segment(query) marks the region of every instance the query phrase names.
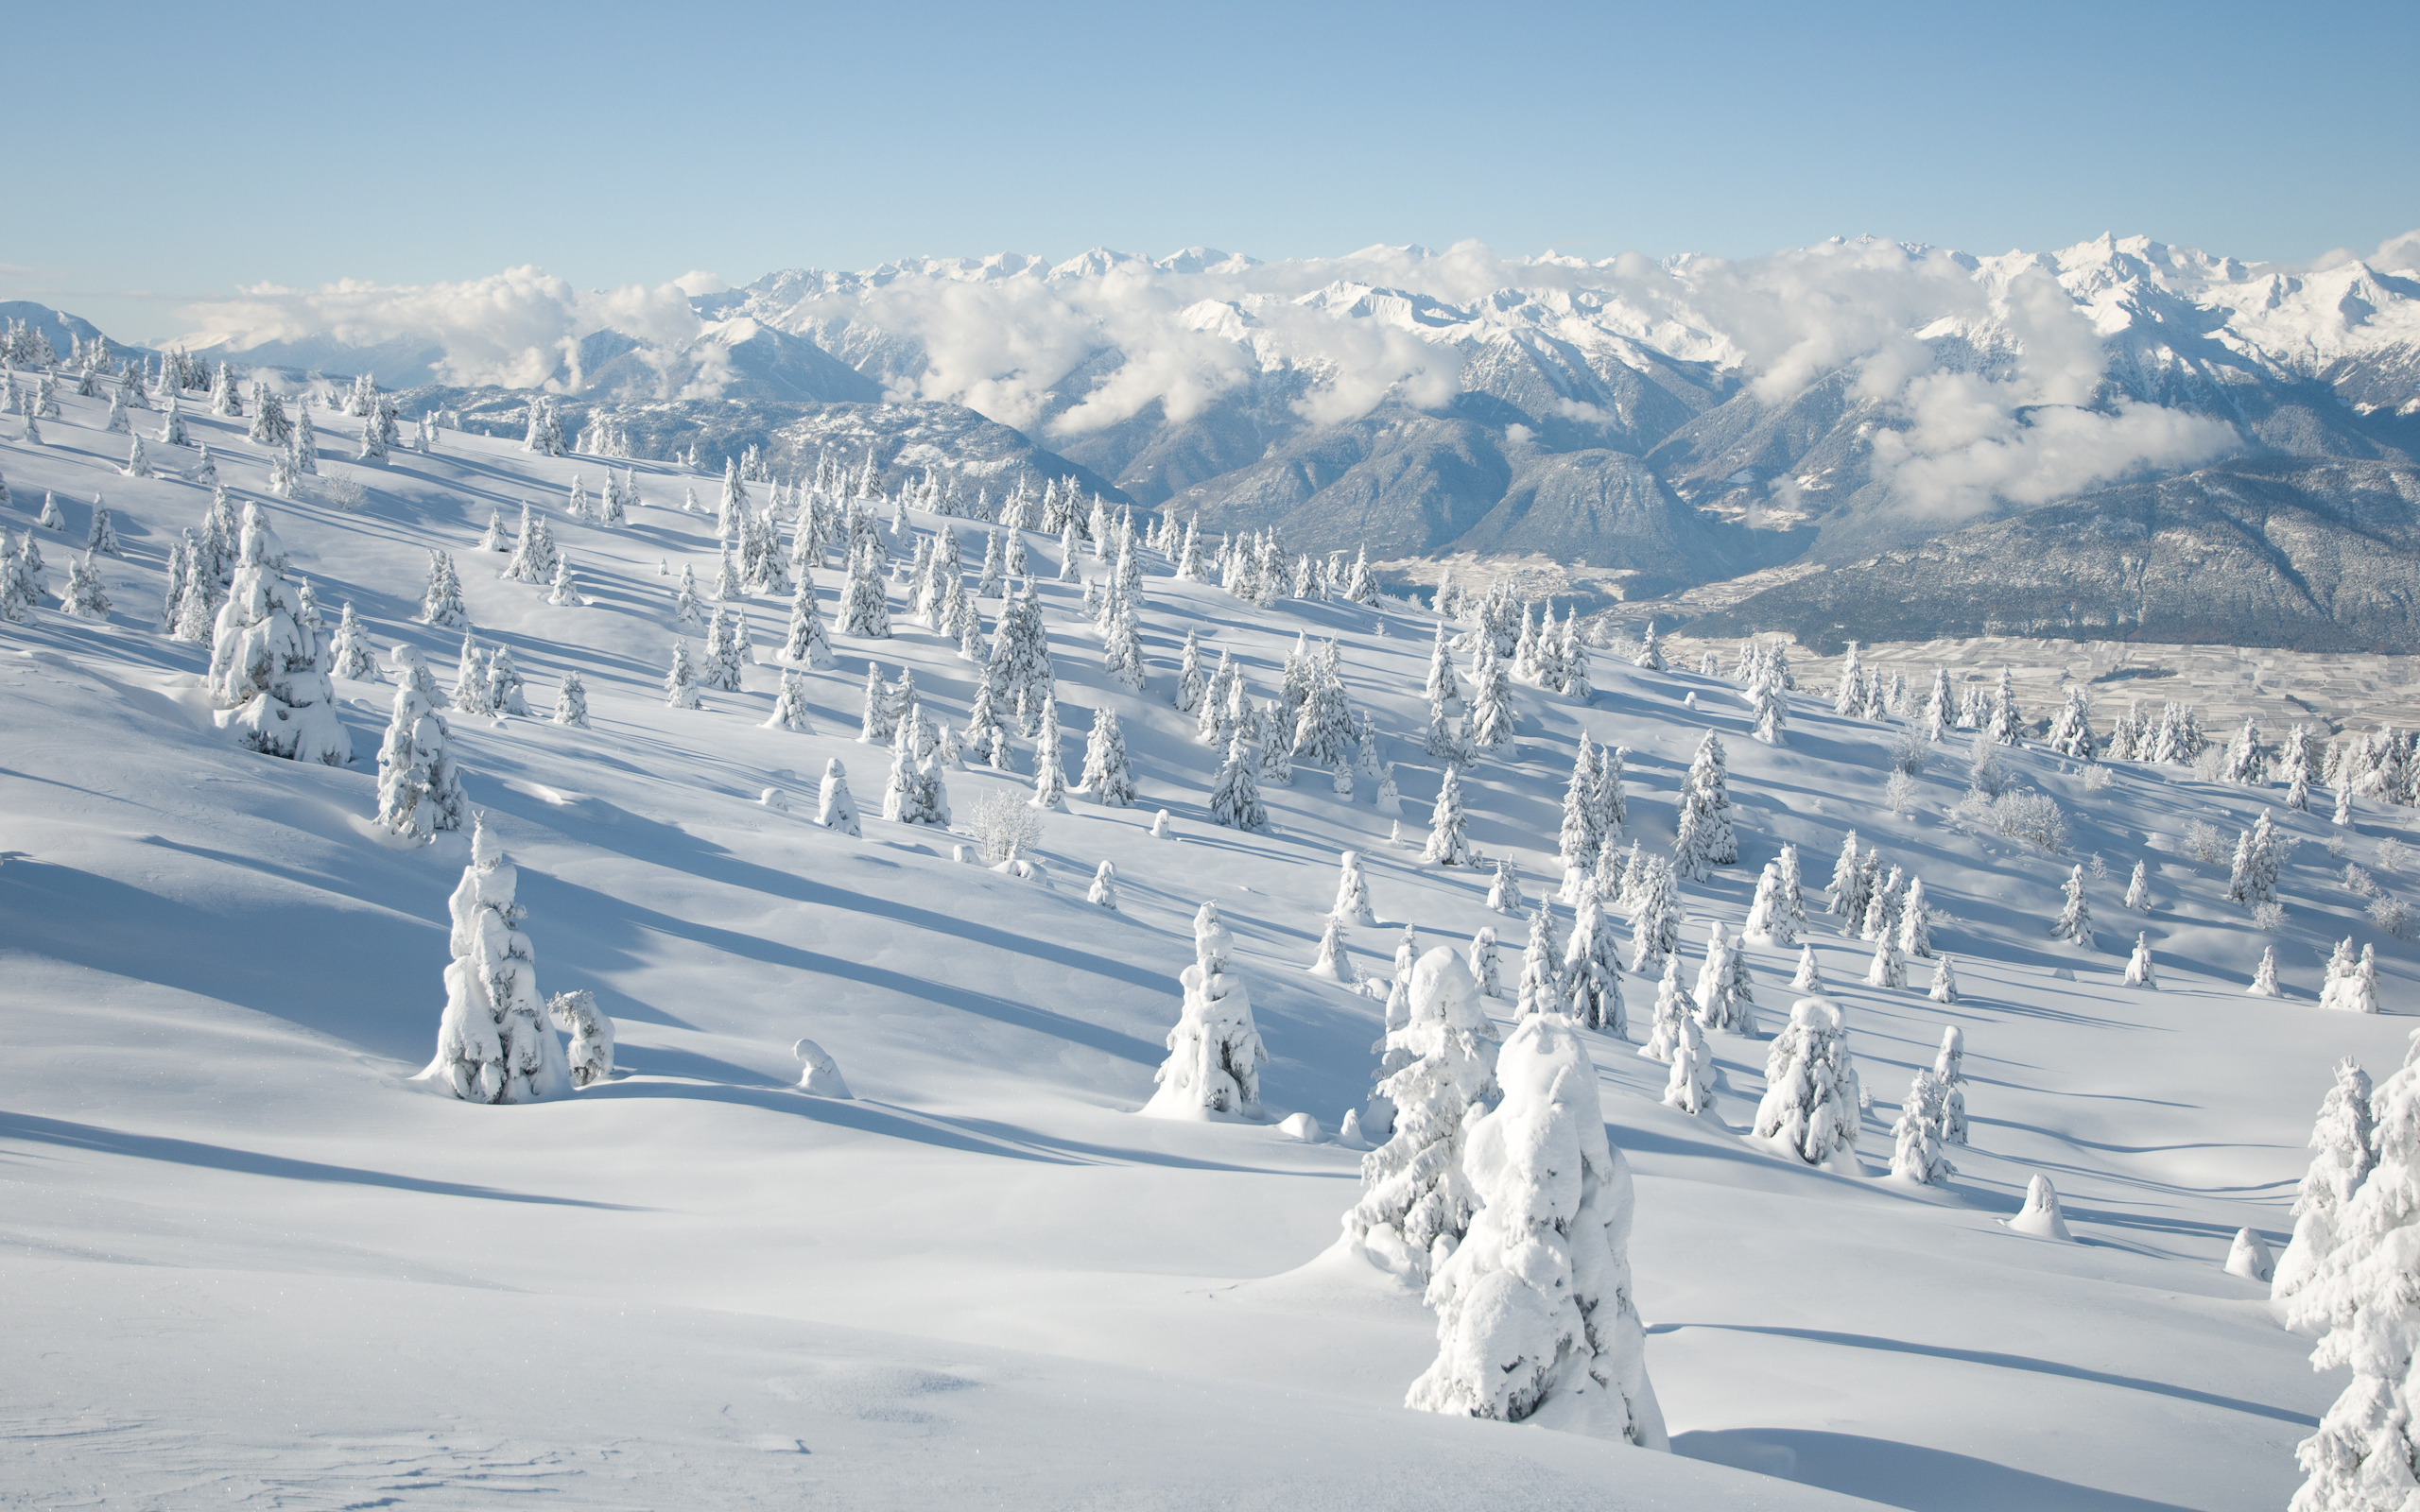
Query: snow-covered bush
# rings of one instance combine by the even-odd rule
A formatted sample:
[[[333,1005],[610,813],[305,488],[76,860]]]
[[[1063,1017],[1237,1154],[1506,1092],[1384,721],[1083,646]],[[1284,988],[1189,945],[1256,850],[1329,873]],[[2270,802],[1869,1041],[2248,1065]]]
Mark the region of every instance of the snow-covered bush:
[[[1904,817],[1912,816],[1921,785],[1905,771],[1893,771],[1886,781],[1884,788],[1884,803],[1887,810],[1896,816]]]
[[[844,765],[837,758],[828,760],[820,788],[818,824],[858,839],[862,834],[861,826],[853,797],[848,787]]]
[[[1976,743],[1975,754],[1968,770],[1969,789],[1986,799],[1996,799],[2011,790],[2015,781],[2014,774],[2000,763],[1989,745],[1979,739]]]
[[[2273,1300],[2286,1300],[2307,1284],[2338,1244],[2337,1223],[2376,1163],[2372,1082],[2365,1071],[2348,1057],[2335,1067],[2333,1083],[2325,1097],[2307,1144],[2315,1154],[2301,1182],[2291,1212],[2294,1222],[2292,1236],[2273,1273]]]
[[[1180,973],[1184,994],[1179,1021],[1166,1038],[1169,1055],[1154,1076],[1159,1088],[1142,1111],[1147,1116],[1194,1120],[1219,1113],[1258,1117],[1258,1068],[1270,1058],[1258,1036],[1247,989],[1228,970],[1232,942],[1214,903],[1204,902],[1195,919],[1197,960]]]
[[[2024,1203],[2018,1213],[2007,1221],[2009,1228],[2015,1231],[2062,1242],[2071,1242],[2071,1236],[2064,1221],[2062,1207],[2054,1187],[2047,1177],[2036,1173],[2031,1179]]]
[[[2057,802],[2048,795],[2032,789],[2001,793],[1992,803],[1993,821],[2000,834],[2050,855],[2064,852],[2069,840],[2066,816]]]
[[[562,1044],[546,1019],[536,986],[533,951],[519,923],[527,912],[516,902],[517,871],[493,833],[475,822],[471,860],[450,900],[452,962],[444,973],[447,1000],[441,1022],[437,1056],[425,1073],[462,1099],[492,1104],[526,1102],[568,1094],[573,1085]]]
[[[1889,747],[1889,762],[1894,773],[1911,779],[1921,775],[1930,756],[1929,745],[1913,729],[1903,728],[1895,735]]]
[[[1937,1183],[1956,1170],[1945,1155],[1947,1087],[1932,1070],[1919,1069],[1914,1074],[1900,1115],[1893,1126],[1894,1150],[1892,1161],[1892,1174],[1923,1184]]]
[[[977,839],[986,865],[1007,861],[1013,852],[1038,850],[1043,837],[1042,813],[1006,788],[993,787],[984,792],[970,807],[967,823],[968,832]]]
[[[547,1001],[548,1015],[556,1026],[570,1038],[567,1056],[571,1082],[578,1089],[609,1079],[614,1066],[615,1037],[612,1019],[597,1009],[594,993],[584,989],[556,995]]]
[[[1685,1113],[1697,1114],[1707,1111],[1712,1106],[1716,1069],[1710,1048],[1695,1022],[1683,1016],[1676,1023],[1671,1066],[1663,1098],[1664,1104]]]
[[[1461,1166],[1482,1203],[1468,1234],[1430,1281],[1426,1299],[1438,1315],[1439,1354],[1406,1397],[1412,1408],[1559,1429],[1660,1449],[1668,1446],[1662,1416],[1645,1368],[1643,1331],[1634,1303],[1627,1250],[1634,1198],[1627,1161],[1606,1141],[1594,1068],[1575,1028],[1559,1014],[1526,1020],[1506,1041],[1495,1069],[1504,1100],[1467,1127]]]
[[[1808,1163],[1855,1172],[1860,1084],[1845,1046],[1845,1023],[1839,1007],[1827,999],[1810,996],[1793,1004],[1789,1023],[1777,1036],[1768,1056],[1767,1091],[1757,1109],[1753,1131]]]
[[[2397,939],[2409,938],[2412,931],[2411,911],[2402,899],[2390,894],[2382,894],[2371,902],[2365,913],[2374,925]]]
[[[2216,864],[2229,858],[2230,850],[2220,830],[2210,822],[2199,819],[2187,822],[2181,835],[2181,848],[2190,859],[2203,864]]]

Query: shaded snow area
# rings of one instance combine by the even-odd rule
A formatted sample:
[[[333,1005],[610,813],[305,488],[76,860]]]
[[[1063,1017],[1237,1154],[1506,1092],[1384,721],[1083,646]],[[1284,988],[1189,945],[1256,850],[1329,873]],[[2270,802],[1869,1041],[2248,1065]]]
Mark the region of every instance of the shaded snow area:
[[[594,1506],[1546,1507],[2274,1509],[2302,1482],[2293,1452],[2346,1383],[2226,1259],[2241,1227],[2283,1250],[2314,1117],[2347,1055],[2383,1082],[2403,1061],[2409,948],[2373,928],[2329,838],[2370,864],[2390,810],[2288,812],[2282,789],[2202,784],[2175,766],[2080,767],[2027,744],[2000,763],[2066,811],[2068,852],[2048,855],[1955,816],[1975,735],[1950,735],[1895,817],[1882,800],[1896,730],[1788,697],[1786,745],[1759,744],[1737,684],[1594,656],[1586,701],[1513,683],[1514,741],[1462,772],[1467,867],[1421,862],[1443,770],[1424,746],[1434,620],[1409,609],[1286,598],[1263,610],[1143,554],[1140,694],[1112,677],[1056,536],[1028,536],[1072,784],[1098,712],[1118,715],[1138,800],[1030,809],[1033,743],[1015,737],[1011,772],[939,764],[956,830],[882,818],[892,749],[858,740],[869,657],[962,733],[977,671],[890,586],[890,639],[847,634],[838,555],[815,566],[835,665],[803,672],[805,731],[773,725],[787,599],[746,600],[755,661],[692,710],[666,701],[679,585],[717,583],[716,479],[643,462],[626,526],[567,518],[574,473],[598,497],[601,464],[456,434],[356,469],[361,421],[314,407],[321,472],[290,499],[268,492],[269,454],[186,396],[236,510],[257,502],[333,630],[350,602],[377,655],[369,679],[333,681],[354,761],[331,767],[251,752],[213,716],[207,647],[160,631],[167,548],[210,507],[192,450],[151,444],[152,478],[129,477],[102,400],[67,395],[34,449],[0,418],[1,524],[39,541],[51,593],[0,633],[0,1500],[9,1505],[491,1507],[523,1492]],[[1626,1022],[1522,1031],[1512,1016],[1541,896],[1563,960],[1582,903],[1559,891],[1564,798],[1581,739],[1623,748],[1624,847],[1670,850],[1679,788],[1708,729],[1722,737],[1738,861],[1679,881],[1679,991],[1699,979],[1713,922],[1743,955],[1757,1034],[1706,1026],[1713,1091],[1698,1115],[1664,1104],[1670,1067],[1644,1057],[1663,972],[1619,975]],[[1338,1239],[1357,1201],[1374,1076],[1451,1043],[1463,1094],[1521,1104],[1468,1129],[1478,1253],[1446,1263],[1463,1370],[1481,1373],[1517,1290],[1545,1404],[1529,1424],[1409,1410],[1406,1393],[1435,1366],[1436,1400],[1517,1400],[1442,1364],[1421,1254]],[[1303,631],[1336,661],[1402,792],[1399,841],[1374,773],[1260,775],[1265,833],[1210,823],[1218,751],[1173,703],[1187,632],[1266,701]],[[462,632],[419,622],[430,547],[453,553],[474,634],[511,653],[529,715],[445,714],[463,789],[496,850],[478,870],[469,824],[418,843],[373,821],[400,643],[451,693]],[[464,928],[525,1004],[583,990],[610,1022],[568,1063],[611,1074],[529,1104],[460,1102],[430,1066]],[[1934,961],[1910,956],[1903,988],[1866,986],[1876,945],[1843,936],[1823,891],[1847,831],[1924,885],[1931,952],[1955,958],[1957,1001],[1929,999]],[[1959,1027],[1967,1137],[1936,1185],[1891,1175],[1900,1098]],[[1815,964],[1845,1035],[1791,1025],[1799,949],[1742,929],[1761,870],[1797,845]],[[2184,837],[2199,822],[2233,837],[2265,811],[2287,838],[2281,923],[2264,934]],[[1257,1090],[1232,1113],[1141,1118],[1182,1010]],[[1834,1100],[1806,1105],[1854,1145],[1820,1166],[1754,1132],[1776,1034]],[[514,532],[526,499],[570,560],[581,605],[478,545],[494,509]],[[2320,1008],[2322,963],[2344,935],[2377,947],[2381,1016]],[[1498,996],[1439,964],[1390,990],[1407,921],[1424,952],[1496,931]],[[96,557],[107,619],[58,610],[102,490],[124,555]],[[987,527],[879,506],[879,548],[904,566],[917,533],[955,529],[971,588]],[[1337,971],[1312,975],[1345,850],[1358,851],[1374,922],[1343,920]],[[1021,850],[987,856],[973,818],[994,793],[1040,823]],[[2094,856],[2088,949],[2051,936],[2071,868]],[[2071,1243],[2010,1228],[2035,1177],[2048,1177]],[[863,836],[818,823],[833,760],[843,763]],[[576,670],[591,728],[546,717]],[[1632,924],[1609,903],[1599,934],[1631,965]],[[2243,991],[2272,944],[2283,997]],[[2158,988],[2120,985],[2142,934]],[[1505,858],[1525,902],[1487,907]]]

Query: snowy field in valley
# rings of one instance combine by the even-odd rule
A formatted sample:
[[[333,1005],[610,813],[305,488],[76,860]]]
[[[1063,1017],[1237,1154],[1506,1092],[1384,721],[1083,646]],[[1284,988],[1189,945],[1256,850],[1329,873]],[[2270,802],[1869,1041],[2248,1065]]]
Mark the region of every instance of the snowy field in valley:
[[[1,1278],[0,1505],[490,1506],[527,1491],[581,1506],[1476,1507],[2274,1509],[2303,1482],[2294,1452],[2352,1376],[2319,1370],[2263,1284],[2222,1268],[2241,1227],[2283,1251],[2315,1114],[2344,1056],[2383,1082],[2404,1060],[2412,966],[2344,868],[2392,895],[2404,809],[2362,800],[2342,828],[2271,786],[2201,782],[2181,765],[2074,763],[2032,743],[1994,748],[2011,782],[2056,801],[2065,849],[2048,854],[1965,799],[1978,732],[1954,730],[1888,806],[1897,720],[1873,722],[1792,696],[1784,744],[1761,744],[1735,681],[1594,656],[1586,700],[1516,684],[1514,739],[1461,774],[1474,867],[1423,863],[1443,765],[1424,749],[1435,617],[1410,606],[1283,598],[1264,609],[1141,554],[1142,693],[1115,684],[1054,535],[1027,533],[1072,782],[1098,710],[1120,718],[1138,801],[1043,811],[1031,878],[954,859],[987,795],[1031,796],[1033,743],[1016,739],[1012,772],[946,766],[953,829],[880,818],[890,748],[858,740],[869,658],[962,731],[979,672],[890,584],[890,639],[844,633],[838,558],[813,562],[836,664],[803,675],[807,731],[773,729],[787,597],[739,600],[758,659],[695,710],[666,706],[678,574],[716,582],[717,477],[642,461],[626,525],[568,518],[574,476],[596,496],[606,464],[458,434],[356,467],[362,420],[315,406],[321,474],[272,495],[269,452],[185,395],[235,509],[258,502],[333,628],[349,603],[377,653],[372,676],[334,681],[352,764],[287,762],[242,748],[213,716],[208,646],[162,633],[169,547],[212,507],[152,409],[132,416],[160,476],[129,478],[104,400],[69,395],[35,447],[0,419],[1,525],[39,541],[50,593],[0,633]],[[1404,1407],[1439,1345],[1420,1287],[1339,1234],[1363,1186],[1339,1122],[1369,1103],[1403,926],[1426,949],[1502,936],[1494,1033],[1511,1037],[1530,914],[1489,908],[1495,860],[1511,859],[1530,906],[1557,892],[1564,793],[1581,740],[1624,748],[1622,847],[1669,852],[1682,783],[1707,730],[1721,737],[1739,859],[1679,888],[1681,982],[1695,984],[1712,923],[1737,940],[1765,864],[1799,848],[1812,950],[1865,1092],[1847,1157],[1815,1166],[1752,1132],[1800,952],[1745,944],[1756,1033],[1707,1032],[1716,1081],[1703,1113],[1665,1106],[1668,1066],[1645,1057],[1658,983],[1625,972],[1622,1032],[1581,1030],[1609,1139],[1634,1177],[1631,1286],[1671,1450]],[[446,714],[467,799],[513,864],[541,992],[591,991],[615,1036],[611,1077],[527,1107],[460,1102],[425,1078],[447,998],[448,900],[473,858],[469,828],[406,843],[374,822],[398,644],[415,647],[449,691],[462,632],[421,622],[430,548],[452,553],[477,643],[510,649],[530,715]],[[1186,634],[1270,700],[1299,636],[1327,643],[1401,789],[1400,842],[1365,770],[1343,795],[1319,766],[1264,785],[1266,833],[1211,823],[1215,750],[1173,700]],[[1216,902],[1266,1052],[1258,1117],[1147,1119],[1204,902]],[[1862,985],[1876,949],[1824,910],[1848,832],[1922,885],[1960,996]],[[1962,1030],[1968,1137],[1937,1184],[1891,1175],[1900,1101],[1950,1026]],[[481,533],[529,500],[569,558],[583,605],[509,578]],[[1362,854],[1373,914],[1342,936],[1373,995],[1310,974],[1347,850]],[[2285,839],[2273,928],[2228,899],[2228,849],[2264,813]],[[2343,937],[2377,948],[2383,1015],[2321,1007],[2322,966]],[[901,566],[919,534],[955,532],[972,587],[990,526],[880,505],[878,543]],[[57,609],[102,493],[122,554],[95,557],[107,619]],[[2035,1176],[2054,1182],[2070,1241],[2010,1228]],[[845,763],[863,836],[815,822],[831,760]],[[2094,935],[2079,947],[2048,932],[2079,863]],[[802,1090],[802,1038],[836,1060],[850,1096]],[[584,679],[590,729],[546,718],[571,671]],[[2120,981],[2141,934],[2158,990]],[[2282,998],[2244,991],[2272,944]],[[1115,865],[1115,910],[1087,899],[1100,862]]]

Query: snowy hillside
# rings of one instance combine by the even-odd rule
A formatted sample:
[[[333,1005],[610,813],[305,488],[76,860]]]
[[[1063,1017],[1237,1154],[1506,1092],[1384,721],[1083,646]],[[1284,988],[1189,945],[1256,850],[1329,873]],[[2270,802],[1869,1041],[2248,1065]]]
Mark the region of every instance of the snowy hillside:
[[[214,505],[155,408],[131,415],[156,476],[123,476],[130,438],[70,387],[32,445],[0,418],[1,525],[39,546],[48,592],[0,631],[0,1035],[9,1356],[0,1396],[10,1496],[25,1503],[486,1506],[534,1490],[581,1505],[1637,1507],[2275,1508],[2304,1479],[2294,1455],[2352,1374],[2317,1372],[2264,1285],[2223,1269],[2239,1228],[2284,1250],[2314,1118],[2345,1056],[2385,1084],[2405,1055],[2411,948],[2394,933],[2407,808],[2320,788],[2298,812],[2281,782],[2204,781],[2176,763],[2081,761],[1902,715],[1836,714],[1830,695],[1582,656],[1587,690],[1521,681],[1481,715],[1490,628],[1458,617],[1453,669],[1477,727],[1509,711],[1512,739],[1458,767],[1429,752],[1433,614],[1270,588],[1258,605],[1146,549],[1130,604],[1145,682],[1119,678],[1114,558],[1022,531],[1071,783],[1102,715],[1121,727],[1137,801],[1033,810],[1037,748],[1006,704],[1010,769],[911,758],[897,791],[947,803],[947,826],[881,818],[896,746],[859,741],[870,662],[963,738],[1011,609],[983,592],[971,637],[926,627],[903,579],[922,542],[955,537],[962,613],[994,532],[986,521],[872,504],[879,574],[848,571],[838,538],[806,549],[832,665],[781,664],[793,608],[775,592],[717,600],[718,476],[640,460],[622,524],[595,520],[609,465],[452,430],[358,465],[366,420],[313,404],[320,472],[271,492],[288,456],[188,392],[182,416],[239,512],[263,507],[245,603],[319,603],[322,662],[348,606],[375,662],[329,684],[350,764],[286,761],[244,748],[212,708],[213,645],[163,632],[170,557]],[[1343,1117],[1385,1133],[1372,1083],[1455,1022],[1505,1104],[1472,1125],[1473,1237],[1432,1253],[1471,1297],[1560,1270],[1620,1355],[1614,1283],[1585,1244],[1613,1245],[1670,1448],[1404,1406],[1441,1351],[1410,1248],[1339,1239],[1365,1187]],[[1580,960],[1597,996],[1618,980],[1626,1022],[1569,1031],[1515,1016],[1540,898],[1561,946],[1594,905],[1559,898],[1566,790],[1582,743],[1623,749],[1615,852],[1689,862],[1711,822],[1682,799],[1710,730],[1722,746],[1737,855],[1674,891],[1680,987],[1695,987],[1715,928],[1742,954],[1754,1024],[1665,1032],[1708,1053],[1703,1109],[1668,1107],[1652,978]],[[589,992],[613,1027],[611,1076],[522,1106],[458,1101],[431,1069],[457,955],[489,963],[478,991]],[[488,838],[397,835],[380,769],[410,646],[450,700],[464,631],[424,620],[433,551],[450,554],[476,648],[509,652],[528,713],[443,713],[452,762]],[[1187,636],[1263,705],[1333,649],[1347,712],[1369,716],[1379,771],[1233,756],[1176,705]],[[1174,1026],[1233,1020],[1243,999],[1266,1054],[1253,1113],[1147,1118]],[[1824,910],[1849,832],[1925,894],[1904,987],[1862,985],[1878,950]],[[1497,933],[1501,987],[1478,1024],[1389,1002],[1405,925],[1424,951]],[[1627,1234],[1590,1240],[1574,1206],[1492,1274],[1479,1239],[1517,1221],[1521,1136],[1538,1140],[1540,1204],[1585,1154],[1587,1212],[1619,1209],[1599,1125],[1635,1183]],[[1962,1033],[1966,1137],[1933,1184],[1892,1174],[1904,1099],[1951,1027]],[[1812,957],[1846,1031],[1793,1007],[1797,949],[1741,937],[1764,868],[1799,856]],[[675,637],[707,668],[706,633],[675,609],[684,570],[708,613],[737,611],[755,650],[732,690],[666,702]],[[1570,320],[1714,366],[1733,352],[1674,302]],[[2344,937],[2376,950],[2382,1014],[2320,1006],[2324,962]],[[2227,849],[2267,816],[2282,918],[2230,902]],[[954,857],[999,795],[1041,828],[1007,871]],[[1340,928],[1349,986],[1312,973],[1348,850],[1362,856],[1371,913]],[[744,538],[790,556],[805,488],[751,490]],[[1594,1085],[1491,1057],[1514,1035],[1583,1046]],[[1433,809],[1451,780],[1474,865],[1429,864]],[[1429,305],[1372,297],[1364,326],[1426,343]],[[1624,967],[1660,910],[1607,901],[1603,931]],[[862,834],[818,823],[832,762],[844,764]],[[569,566],[525,582],[524,504]],[[2047,1176],[2071,1238],[2011,1219]],[[2050,935],[2074,874],[2092,916],[2086,944]],[[1248,766],[1270,827],[1219,825]],[[1754,1133],[1761,1113],[1813,1109],[1799,1149]],[[1834,1078],[1832,1102],[1766,1095],[1777,1048],[1792,1086]],[[1235,262],[1085,278],[1253,279]],[[1223,971],[1196,933],[1206,902],[1233,936]],[[82,576],[100,494],[118,547]],[[774,283],[800,329],[829,288]],[[1510,861],[1527,906],[1490,908],[1496,860]],[[547,717],[577,673],[588,728]],[[2270,946],[2283,996],[2245,994]],[[2122,983],[2139,935],[2158,988]],[[1941,958],[1954,959],[1955,1001],[1927,996]],[[1599,1425],[1558,1395],[1540,1421]],[[801,1040],[835,1064],[803,1089]]]

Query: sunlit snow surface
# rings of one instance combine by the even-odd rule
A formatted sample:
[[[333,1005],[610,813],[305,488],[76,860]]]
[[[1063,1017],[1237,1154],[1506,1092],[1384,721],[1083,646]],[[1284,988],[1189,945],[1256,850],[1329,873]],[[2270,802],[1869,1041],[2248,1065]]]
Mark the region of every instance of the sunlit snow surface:
[[[2076,855],[2051,859],[1949,828],[1967,737],[1933,763],[1914,818],[1881,813],[1885,731],[1797,699],[1786,748],[1757,746],[1727,684],[1596,660],[1588,708],[1523,689],[1518,750],[1470,774],[1472,839],[1542,890],[1577,732],[1629,747],[1630,836],[1668,844],[1674,784],[1707,725],[1727,742],[1744,866],[1686,893],[1690,970],[1711,916],[1736,926],[1777,842],[1800,842],[1813,907],[1846,827],[1924,878],[1965,996],[1954,1008],[1858,986],[1868,953],[1817,919],[1813,938],[1870,1091],[1859,1179],[1802,1168],[1746,1141],[1765,1043],[1716,1035],[1724,1077],[1712,1119],[1661,1108],[1662,1067],[1593,1035],[1610,1135],[1637,1173],[1637,1294],[1675,1456],[1400,1409],[1433,1344],[1418,1297],[1329,1247],[1358,1184],[1355,1153],[1287,1138],[1273,1117],[1306,1109],[1327,1129],[1367,1092],[1381,1004],[1306,977],[1341,847],[1365,850],[1379,927],[1350,932],[1359,969],[1383,973],[1407,918],[1434,944],[1495,925],[1514,962],[1525,925],[1484,909],[1487,872],[1426,869],[1387,841],[1366,778],[1347,804],[1317,772],[1268,792],[1278,833],[1244,837],[1203,822],[1210,755],[1168,700],[1184,632],[1236,654],[1259,697],[1298,630],[1339,638],[1355,701],[1376,715],[1415,840],[1439,779],[1418,744],[1429,619],[1291,601],[1265,613],[1148,564],[1145,696],[1108,692],[1052,543],[1034,538],[1074,772],[1093,707],[1117,707],[1142,783],[1137,808],[1048,816],[1042,858],[1062,880],[1115,862],[1121,913],[949,859],[953,835],[867,819],[861,842],[813,826],[815,782],[836,755],[872,815],[888,753],[855,742],[866,658],[913,668],[937,717],[963,718],[972,668],[892,604],[899,634],[809,678],[816,734],[766,731],[775,667],[692,713],[663,707],[672,564],[711,578],[712,520],[665,507],[713,482],[641,465],[645,507],[617,533],[560,518],[570,477],[600,467],[450,434],[434,458],[398,452],[359,513],[267,498],[298,573],[450,678],[459,637],[413,624],[429,544],[455,551],[481,642],[510,645],[541,710],[567,666],[587,678],[594,732],[451,716],[471,795],[514,855],[543,989],[593,988],[621,1040],[616,1079],[556,1106],[474,1108],[411,1082],[434,1046],[459,837],[416,850],[382,843],[367,818],[390,687],[339,682],[359,762],[339,771],[245,754],[215,731],[199,689],[204,652],[156,633],[164,548],[209,499],[186,482],[124,479],[98,404],[71,398],[41,451],[0,440],[14,531],[57,490],[69,529],[42,542],[54,589],[103,489],[128,555],[102,564],[115,620],[0,626],[0,1503],[491,1506],[527,1490],[577,1505],[1809,1507],[1845,1503],[1793,1481],[1909,1508],[2274,1508],[2299,1481],[2290,1452],[2341,1385],[2221,1263],[2239,1225],[2282,1246],[2311,1117],[2343,1054],[2382,1075],[2401,1062],[2407,1022],[2321,1013],[2318,965],[2339,936],[2379,941],[2390,1011],[2409,1003],[2408,951],[2361,923],[2319,816],[2292,816],[2279,1004],[2241,995],[2263,942],[2177,838],[2195,817],[2232,831],[2280,798],[2130,765],[2099,795],[2037,749],[2005,759],[2069,808]],[[1269,1049],[1269,1125],[1141,1120],[1202,900],[1219,903]],[[1937,1192],[1885,1179],[1894,1103],[1948,1022],[1964,1026],[1974,1142]],[[493,507],[546,506],[593,607],[553,608],[473,546]],[[2045,934],[2066,867],[2097,850],[2099,952],[2075,954]],[[186,420],[239,498],[264,497],[265,455],[193,404]],[[2002,1228],[2034,1171],[2055,1181],[2078,1243],[2062,1246]],[[856,1099],[797,1091],[801,1037],[832,1053]],[[1787,1010],[1789,961],[1750,947],[1761,1017]],[[2151,931],[2163,991],[2116,985],[2135,931]],[[351,455],[359,421],[313,411],[328,457]],[[2120,907],[2125,872],[2152,859],[2153,910]],[[752,605],[759,651],[779,644],[785,604]],[[952,771],[953,804],[1016,780]],[[1654,987],[1625,979],[1635,1040]]]

